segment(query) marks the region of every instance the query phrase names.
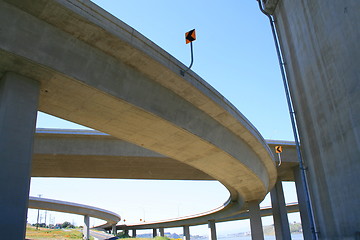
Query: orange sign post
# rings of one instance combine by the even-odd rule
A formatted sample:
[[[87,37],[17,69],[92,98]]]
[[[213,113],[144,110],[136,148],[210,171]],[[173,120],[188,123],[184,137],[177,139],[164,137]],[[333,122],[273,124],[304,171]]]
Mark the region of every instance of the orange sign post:
[[[275,146],[275,152],[278,153],[282,153],[282,146]]]
[[[283,150],[282,151],[282,146],[275,146],[275,152],[278,154],[279,160],[278,168],[281,164],[281,154]]]
[[[185,34],[186,44],[191,43],[191,42],[196,40],[196,33],[195,29],[194,29],[186,33]]]
[[[193,46],[192,42],[196,40],[196,32],[194,28],[193,30],[189,30],[191,31],[185,33],[185,36],[186,44],[190,43],[191,51],[191,63],[189,67],[185,70],[180,69],[180,74],[183,76],[185,76],[185,73],[192,67],[193,63]]]

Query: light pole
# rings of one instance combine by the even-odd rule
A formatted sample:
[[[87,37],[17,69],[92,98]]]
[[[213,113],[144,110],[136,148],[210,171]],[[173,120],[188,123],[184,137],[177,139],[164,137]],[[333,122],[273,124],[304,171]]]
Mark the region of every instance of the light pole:
[[[38,208],[37,219],[36,230],[38,230],[39,222],[39,210]],[[40,194],[38,196],[40,199],[42,195]]]

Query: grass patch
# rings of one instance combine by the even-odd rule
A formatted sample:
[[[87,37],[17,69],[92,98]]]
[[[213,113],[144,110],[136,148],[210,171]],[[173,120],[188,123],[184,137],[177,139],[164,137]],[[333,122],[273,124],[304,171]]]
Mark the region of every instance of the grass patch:
[[[79,229],[75,230],[71,230],[65,229],[66,230],[60,229],[55,229],[39,228],[37,231],[35,227],[27,227],[26,234],[26,239],[37,240],[50,240],[55,239],[59,240],[78,239],[82,239],[82,233]]]

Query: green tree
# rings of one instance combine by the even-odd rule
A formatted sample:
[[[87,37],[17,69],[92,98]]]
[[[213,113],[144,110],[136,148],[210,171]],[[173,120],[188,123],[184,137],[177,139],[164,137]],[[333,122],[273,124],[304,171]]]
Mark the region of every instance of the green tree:
[[[65,222],[61,224],[61,228],[74,228],[74,226],[69,222],[65,221]]]

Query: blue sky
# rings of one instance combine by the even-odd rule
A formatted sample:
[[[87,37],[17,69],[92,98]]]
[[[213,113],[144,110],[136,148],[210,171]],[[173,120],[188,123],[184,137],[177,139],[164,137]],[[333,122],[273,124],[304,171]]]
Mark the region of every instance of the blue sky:
[[[185,44],[184,33],[195,28],[197,33],[197,39],[194,43],[194,63],[192,69],[226,98],[245,115],[266,139],[293,140],[283,87],[268,19],[259,10],[256,0],[238,1],[233,0],[223,1],[211,1],[199,0],[190,2],[157,0],[152,1],[144,0],[123,1],[97,0],[94,2],[144,35],[186,65],[190,65],[190,46]],[[45,197],[87,204],[117,212],[126,219],[135,221],[145,216],[145,220],[155,220],[196,213],[214,208],[225,202],[228,196],[227,190],[219,183],[204,181],[165,181],[70,179],[40,178],[32,178],[30,196],[41,194]],[[83,128],[83,127],[39,113],[37,127],[52,128]],[[246,231],[249,227],[247,221],[218,224],[218,233]],[[56,213],[51,213],[56,222],[71,221],[81,225],[83,218],[73,215],[63,215]],[[287,197],[288,201],[296,201],[293,184],[286,184]],[[206,226],[191,228],[191,233],[207,234]],[[29,210],[29,222],[36,222],[36,210]],[[268,224],[272,222],[271,218],[266,218],[263,223]],[[271,205],[268,197],[262,205]],[[298,220],[296,213],[290,220]],[[92,220],[94,225],[101,221]],[[204,202],[203,197],[209,200]]]

